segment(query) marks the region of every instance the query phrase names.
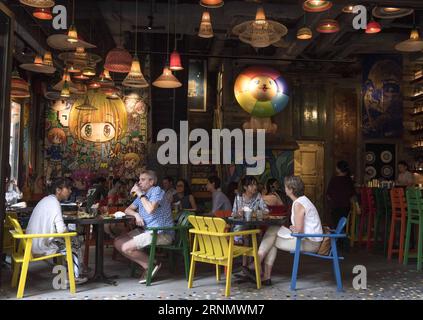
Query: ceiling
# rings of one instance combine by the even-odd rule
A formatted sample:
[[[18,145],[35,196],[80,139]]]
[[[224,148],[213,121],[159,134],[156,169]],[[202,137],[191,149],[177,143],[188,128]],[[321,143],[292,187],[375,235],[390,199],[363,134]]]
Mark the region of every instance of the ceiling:
[[[304,23],[304,13],[301,0],[225,0],[225,6],[210,11],[215,36],[210,39],[199,38],[197,34],[203,8],[198,4],[199,0],[177,0],[177,6],[175,0],[138,0],[138,49],[141,55],[153,51],[157,54],[165,54],[167,50],[166,38],[169,32],[169,48],[173,49],[176,34],[177,43],[182,54],[207,56],[211,58],[211,67],[216,66],[221,59],[246,59],[253,58],[268,63],[310,68],[319,66],[318,70],[336,69],[341,71],[361,54],[374,53],[395,53],[394,45],[399,42],[408,38],[413,22],[413,15],[398,19],[378,20],[382,25],[382,32],[375,35],[367,35],[361,30],[353,30],[352,25],[353,15],[342,13],[342,8],[352,1],[344,0],[334,1],[333,7],[328,11],[321,13],[307,13],[305,17],[306,24],[313,30],[313,38],[308,41],[296,40],[296,32]],[[84,39],[97,45],[93,51],[104,57],[109,50],[121,43],[130,51],[134,51],[135,23],[135,1],[100,0],[94,1],[75,1],[75,24]],[[244,21],[253,19],[259,2],[264,8],[267,18],[284,24],[288,29],[288,34],[275,46],[256,50],[249,45],[241,42],[230,32],[234,26]],[[18,36],[16,56],[18,60],[27,60],[31,53],[21,54],[26,46],[32,51],[44,52],[48,47],[45,40],[48,35],[57,33],[51,26],[51,22],[44,22],[33,18],[29,7],[22,6],[17,0],[5,1],[16,14],[18,23]],[[373,0],[353,2],[366,5],[369,9],[376,5],[398,6],[414,8],[416,14],[415,21],[417,26],[423,27],[423,1],[419,0],[383,1]],[[319,34],[314,29],[321,18],[336,18],[341,26],[341,31],[332,35]],[[160,50],[151,47],[152,40],[161,38],[164,43]],[[71,17],[72,1],[59,1],[55,3],[67,6]],[[149,24],[153,29],[148,30]]]

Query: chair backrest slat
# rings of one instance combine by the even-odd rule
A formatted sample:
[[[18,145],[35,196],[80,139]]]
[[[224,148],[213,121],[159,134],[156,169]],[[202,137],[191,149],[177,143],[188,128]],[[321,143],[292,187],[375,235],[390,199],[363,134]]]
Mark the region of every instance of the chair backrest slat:
[[[15,230],[16,233],[22,235],[24,234],[24,232],[17,218],[13,218],[12,216],[8,216],[8,219],[11,225]],[[20,239],[19,242],[18,252],[19,254],[23,254],[25,249],[27,240],[25,239]],[[32,255],[31,256],[32,258]]]
[[[228,251],[228,241],[226,237],[222,236],[214,236],[202,234],[196,234],[199,240],[200,247],[200,251],[204,254],[209,257],[220,258],[225,257]],[[226,225],[226,223],[223,219],[219,218],[198,216],[190,216],[188,219],[195,229],[199,231],[214,232],[220,233],[224,233]]]
[[[403,188],[394,188],[390,190],[391,200],[391,209],[393,214],[397,213],[401,213],[406,210],[406,202]]]
[[[407,206],[408,214],[411,215],[419,215],[423,213],[423,200],[422,195],[420,189],[416,188],[407,188],[406,192]]]

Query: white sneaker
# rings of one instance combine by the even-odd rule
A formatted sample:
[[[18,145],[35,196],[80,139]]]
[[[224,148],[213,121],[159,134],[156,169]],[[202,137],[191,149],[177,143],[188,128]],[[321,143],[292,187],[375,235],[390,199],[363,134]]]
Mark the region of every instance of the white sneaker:
[[[161,267],[161,263],[157,265],[156,265],[153,270],[152,272],[151,279],[152,281],[154,277],[157,273]],[[145,270],[141,279],[139,282],[141,284],[142,284],[146,283],[147,277],[147,270]]]
[[[85,283],[89,280],[88,279],[87,277],[75,277],[75,283],[76,285],[80,285]],[[69,279],[66,279],[66,285],[68,289],[70,285]]]

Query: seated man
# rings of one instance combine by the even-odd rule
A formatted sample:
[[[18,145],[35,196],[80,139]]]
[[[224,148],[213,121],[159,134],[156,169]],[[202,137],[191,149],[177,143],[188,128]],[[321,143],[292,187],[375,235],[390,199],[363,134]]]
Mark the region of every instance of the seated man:
[[[119,252],[145,269],[144,273],[139,282],[140,283],[145,283],[146,279],[148,264],[148,255],[141,250],[152,243],[152,233],[141,228],[144,227],[166,227],[173,226],[170,204],[166,199],[165,193],[160,187],[156,186],[157,181],[157,177],[154,171],[146,170],[141,173],[139,182],[134,185],[131,191],[137,194],[137,198],[134,201],[125,211],[126,215],[131,215],[135,217],[137,228],[126,234],[115,239],[114,246]],[[159,231],[157,240],[157,244],[162,245],[172,244],[174,236],[174,230],[170,231]],[[162,265],[156,263],[151,275],[154,277]]]
[[[26,231],[27,234],[39,234],[62,233],[68,232],[67,228],[63,220],[62,212],[60,202],[68,199],[71,193],[71,185],[69,180],[65,178],[60,178],[52,182],[50,195],[46,196],[37,204],[32,213]],[[32,240],[32,255],[47,255],[59,252],[65,255],[66,253],[64,238],[36,238]],[[76,237],[72,237],[72,251],[74,266],[75,282],[79,284],[86,282],[87,278],[80,277],[80,267],[79,258],[81,255],[80,250],[81,246]]]
[[[221,182],[218,176],[211,176],[208,178],[208,182],[206,186],[208,191],[212,193],[212,210],[211,215],[215,216],[217,210],[218,211],[232,211],[232,206],[227,196],[221,191],[220,186]]]

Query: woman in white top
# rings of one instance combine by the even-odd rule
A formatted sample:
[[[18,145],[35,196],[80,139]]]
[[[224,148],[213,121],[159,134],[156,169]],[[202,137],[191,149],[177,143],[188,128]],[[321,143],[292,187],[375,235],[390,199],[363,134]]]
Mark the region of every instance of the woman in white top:
[[[291,251],[295,250],[296,244],[296,238],[291,235],[291,233],[322,234],[322,227],[319,215],[316,208],[313,204],[304,194],[304,184],[300,177],[295,176],[285,177],[284,183],[285,185],[285,191],[287,195],[293,202],[292,206],[291,221],[292,224],[289,229],[283,226],[281,227],[273,226],[268,228],[259,247],[259,253],[260,264],[264,259],[264,274],[262,280],[262,285],[271,285],[271,275],[272,267],[276,258],[278,248],[285,251]],[[303,239],[301,245],[301,250],[309,252],[317,252],[323,239],[320,237]],[[252,271],[248,272],[252,275]]]

